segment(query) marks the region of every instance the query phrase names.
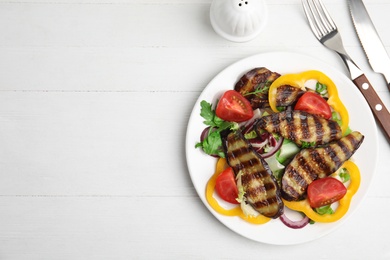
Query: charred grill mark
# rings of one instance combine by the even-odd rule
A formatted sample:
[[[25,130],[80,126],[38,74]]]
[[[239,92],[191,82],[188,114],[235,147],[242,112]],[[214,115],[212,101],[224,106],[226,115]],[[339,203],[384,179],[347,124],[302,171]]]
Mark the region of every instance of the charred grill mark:
[[[305,93],[302,89],[288,85],[283,85],[277,88],[276,99],[276,106],[280,106],[285,107],[293,105],[296,103],[297,99]]]
[[[283,112],[279,113],[279,115],[282,119],[280,120],[285,120],[289,123],[293,123],[294,119],[294,115],[292,110],[290,109],[288,110],[287,110]]]
[[[317,176],[314,169],[315,167],[316,166],[311,163],[312,162],[309,153],[303,153],[298,156],[296,165],[294,164],[290,165],[293,167],[295,166],[298,169],[297,172],[304,177],[306,177],[305,179],[307,183],[309,183],[314,179],[317,177]]]
[[[279,132],[280,130],[280,121],[281,121],[278,115],[277,114],[273,114],[271,117],[271,126],[273,130],[274,131],[275,131]]]
[[[276,204],[274,203],[278,203],[278,199],[275,195],[274,197],[267,198],[266,200],[258,201],[252,204],[254,206],[257,208],[258,208],[271,207],[269,206]]]
[[[249,169],[246,171],[245,171],[242,177],[242,183],[245,184],[249,184],[254,181],[261,182],[262,182],[262,177],[263,179],[266,175],[267,177],[267,173],[265,169],[262,171],[249,171]],[[252,170],[254,170],[253,168]]]
[[[276,104],[278,106],[282,106],[282,104],[290,103],[288,101],[288,100],[292,93],[291,89],[287,88],[290,86],[285,85],[287,86],[281,86],[277,89],[277,93]]]
[[[331,164],[326,160],[324,155],[323,153],[319,153],[319,150],[317,149],[310,149],[310,153],[312,162],[313,163],[315,168],[316,168],[315,172],[331,172],[334,167],[333,168],[333,164]],[[328,156],[330,155],[328,154],[327,154]]]
[[[296,185],[295,178],[296,175],[300,175],[299,174],[294,167],[290,171],[286,172],[283,177],[282,180],[282,196],[287,200],[295,200],[293,199],[298,198],[302,195],[300,193],[301,187],[298,185]]]
[[[267,191],[266,187],[262,185],[252,185],[254,186],[249,185],[246,192],[247,194],[247,196],[254,197],[259,197],[257,196],[261,195],[265,196]]]
[[[303,117],[305,118],[301,118],[301,132],[302,140],[306,140],[311,139],[312,136],[310,126],[311,124],[308,122],[313,120],[308,118],[310,117]]]
[[[334,150],[338,145],[339,151],[338,156],[340,160],[340,161],[344,158],[352,156],[351,155],[351,150],[345,142],[347,140],[341,141],[343,140],[339,140],[336,147],[332,147]]]
[[[296,187],[301,187],[299,188],[304,189],[308,184],[306,180],[304,179],[304,175],[298,174],[296,174],[292,176],[293,180],[296,184]]]
[[[245,168],[249,169],[254,168],[256,168],[259,164],[261,162],[253,160],[249,160],[245,161],[242,157],[241,159],[241,163],[244,169]]]
[[[335,149],[335,147],[329,146],[328,146],[324,148],[326,153],[331,157],[335,164],[335,165],[339,165],[339,164],[341,165],[342,160],[339,156],[339,155]]]
[[[290,120],[291,124],[287,123],[289,121],[286,121],[286,124],[283,128],[286,135],[290,137],[289,139],[293,140],[296,139],[301,139],[299,138],[300,134],[299,127],[298,127],[300,123],[296,121],[299,121],[299,118],[297,118],[291,117],[291,121]],[[289,118],[290,118],[290,117],[286,117]]]
[[[339,126],[337,122],[330,120],[329,121],[327,126],[329,130],[330,135],[326,135],[330,137],[328,138],[332,140],[340,138],[342,136],[339,136],[339,131],[338,133],[337,129]]]
[[[231,151],[231,154],[238,158],[238,157],[242,157],[244,155],[248,153],[249,149],[246,147],[238,147],[238,148]]]
[[[348,139],[353,147],[357,147],[355,146],[359,147],[361,143],[360,139],[359,141],[359,136],[355,135],[350,135],[350,139],[349,137]]]
[[[320,119],[317,117],[313,117],[315,127],[316,143],[319,143],[321,140],[321,136],[323,135],[324,131],[323,124],[322,124]]]

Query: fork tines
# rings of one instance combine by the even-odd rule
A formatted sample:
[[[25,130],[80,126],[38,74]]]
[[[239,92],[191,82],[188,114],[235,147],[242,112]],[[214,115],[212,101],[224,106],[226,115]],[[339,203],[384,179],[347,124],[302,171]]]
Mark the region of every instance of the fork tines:
[[[312,30],[315,35],[319,40],[324,37],[337,30],[337,28],[334,22],[327,11],[321,0],[302,0],[302,4],[304,9],[305,14],[308,20],[310,26]]]

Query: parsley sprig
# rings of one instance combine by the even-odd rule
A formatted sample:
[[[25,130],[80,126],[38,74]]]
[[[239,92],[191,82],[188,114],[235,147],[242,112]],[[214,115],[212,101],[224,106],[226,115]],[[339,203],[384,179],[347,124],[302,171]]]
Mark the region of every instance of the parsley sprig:
[[[238,129],[238,124],[235,122],[231,122],[225,121],[217,116],[212,108],[211,104],[204,100],[200,102],[201,110],[200,115],[205,119],[203,123],[210,128],[209,129],[206,137],[195,145],[195,148],[201,147],[205,153],[211,155],[215,155],[223,158],[225,157],[222,146],[222,141],[220,133],[222,131],[229,128],[232,129]]]
[[[262,95],[267,94],[271,85],[272,81],[265,80],[267,81],[263,82],[262,82],[258,84],[253,92],[248,92],[244,94],[244,96],[253,95]]]

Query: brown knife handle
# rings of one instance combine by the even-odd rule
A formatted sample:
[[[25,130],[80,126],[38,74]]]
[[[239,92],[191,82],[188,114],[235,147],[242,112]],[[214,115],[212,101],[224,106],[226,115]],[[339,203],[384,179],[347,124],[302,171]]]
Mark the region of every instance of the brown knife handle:
[[[390,115],[386,107],[383,103],[370,83],[367,78],[363,73],[362,75],[353,80],[355,84],[359,89],[367,101],[378,123],[381,125],[382,129],[388,140],[390,143]]]

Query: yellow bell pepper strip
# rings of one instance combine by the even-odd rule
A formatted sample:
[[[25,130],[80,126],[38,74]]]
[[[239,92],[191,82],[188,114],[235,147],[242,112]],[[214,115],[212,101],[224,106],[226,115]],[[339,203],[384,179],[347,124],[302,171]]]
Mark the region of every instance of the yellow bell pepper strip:
[[[269,102],[271,108],[274,112],[278,112],[276,105],[277,90],[280,86],[287,85],[299,88],[306,91],[304,84],[309,80],[315,80],[327,86],[327,89],[329,97],[327,103],[332,107],[334,111],[338,112],[341,119],[341,129],[344,136],[347,132],[349,123],[349,115],[347,110],[339,98],[337,88],[332,80],[322,72],[315,70],[309,70],[301,73],[293,74],[286,74],[281,76],[274,81],[269,88],[269,92],[268,96]]]
[[[321,222],[325,223],[334,222],[340,219],[345,215],[349,208],[351,200],[353,196],[357,191],[360,185],[361,178],[359,168],[354,163],[350,161],[346,161],[339,169],[345,168],[349,171],[350,175],[350,183],[347,189],[347,192],[343,198],[338,202],[339,204],[334,213],[321,215],[312,209],[307,199],[300,201],[289,201],[283,200],[284,204],[289,208],[293,210],[302,212],[308,217],[312,220],[316,222]]]
[[[211,207],[217,212],[223,215],[228,216],[238,216],[248,222],[255,224],[264,224],[271,220],[271,219],[261,215],[255,217],[253,216],[246,216],[242,211],[240,206],[230,209],[226,209],[219,205],[218,201],[213,197],[217,177],[228,166],[225,158],[219,158],[216,165],[216,169],[214,174],[209,180],[206,186],[206,199]]]

